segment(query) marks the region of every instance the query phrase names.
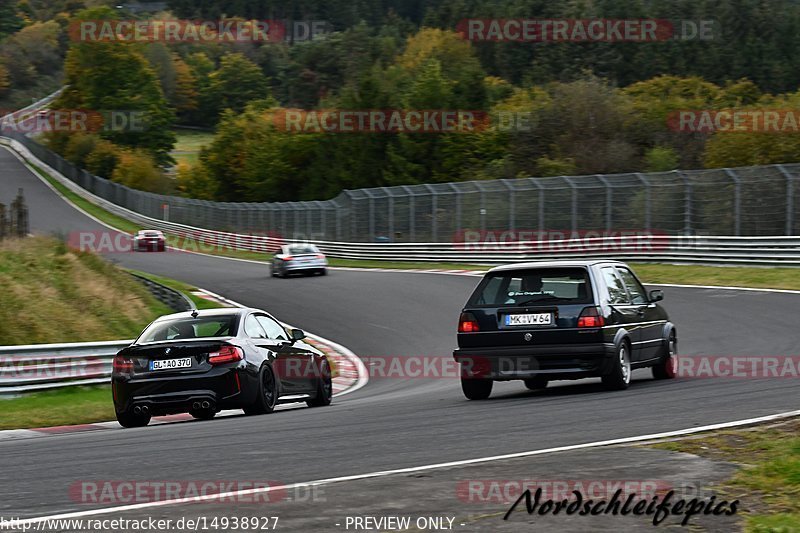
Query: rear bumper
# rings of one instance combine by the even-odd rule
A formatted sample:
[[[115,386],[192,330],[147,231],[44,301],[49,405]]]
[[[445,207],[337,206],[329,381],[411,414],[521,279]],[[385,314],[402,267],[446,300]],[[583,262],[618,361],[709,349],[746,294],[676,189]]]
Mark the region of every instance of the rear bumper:
[[[317,270],[321,270],[326,269],[328,265],[326,261],[319,260],[321,261],[316,261],[300,263],[293,263],[295,262],[286,263],[282,266],[284,270],[290,272],[298,271]]]
[[[455,350],[453,356],[461,364],[463,377],[503,380],[525,379],[537,376],[545,376],[551,379],[577,379],[594,376],[599,376],[609,372],[616,351],[614,344],[598,343],[586,344],[529,346],[510,348],[463,348]]]
[[[156,416],[188,412],[191,408],[193,403],[207,401],[219,409],[238,408],[253,404],[258,382],[247,372],[238,368],[220,368],[199,376],[175,376],[159,378],[150,377],[138,378],[112,378],[112,385],[115,408],[118,413],[132,410],[136,406],[143,407],[147,406],[151,414]]]
[[[165,251],[166,245],[165,241],[134,241],[134,245],[133,247],[134,251]]]

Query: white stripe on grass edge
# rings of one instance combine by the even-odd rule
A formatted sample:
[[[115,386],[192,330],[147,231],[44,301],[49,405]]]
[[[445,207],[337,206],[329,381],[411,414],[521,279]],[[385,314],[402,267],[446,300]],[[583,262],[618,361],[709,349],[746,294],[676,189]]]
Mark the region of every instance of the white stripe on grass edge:
[[[52,520],[59,520],[101,515],[151,508],[156,508],[183,504],[213,501],[224,498],[231,498],[310,487],[329,485],[343,482],[364,480],[472,465],[490,462],[522,458],[560,452],[564,452],[657,440],[716,430],[749,425],[800,416],[800,411],[793,411],[778,414],[681,430],[573,445],[457,461],[338,477],[284,485],[251,489],[198,496],[97,509],[18,520],[18,527],[36,524]]]
[[[347,358],[356,366],[358,378],[355,384],[344,391],[334,394],[334,397],[340,397],[357,391],[365,386],[369,382],[368,371],[362,360],[354,353],[350,350],[342,345],[317,335],[306,332],[307,337],[330,346]],[[214,298],[235,307],[244,308],[249,307],[205,289],[199,288],[202,291]],[[285,327],[294,328],[290,324],[283,323]]]

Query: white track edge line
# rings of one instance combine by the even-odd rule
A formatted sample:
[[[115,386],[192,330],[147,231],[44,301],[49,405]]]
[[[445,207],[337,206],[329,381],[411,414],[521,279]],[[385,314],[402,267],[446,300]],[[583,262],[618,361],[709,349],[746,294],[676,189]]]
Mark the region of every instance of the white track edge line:
[[[323,479],[307,482],[205,495],[196,497],[142,503],[22,519],[17,522],[18,526],[40,523],[50,520],[60,520],[93,516],[144,509],[216,500],[226,498],[268,493],[274,491],[328,485],[345,482],[372,479],[396,475],[458,467],[503,460],[522,458],[555,453],[655,440],[760,423],[792,417],[800,416],[800,410],[760,417],[661,433],[622,438],[501,455],[441,463]]]

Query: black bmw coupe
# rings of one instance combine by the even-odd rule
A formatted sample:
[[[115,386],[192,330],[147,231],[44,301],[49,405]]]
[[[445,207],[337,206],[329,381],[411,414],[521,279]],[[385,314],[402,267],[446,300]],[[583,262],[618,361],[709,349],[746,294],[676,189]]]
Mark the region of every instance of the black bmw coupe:
[[[162,317],[150,324],[133,344],[119,352],[113,360],[112,384],[113,398],[118,422],[125,427],[146,426],[153,416],[188,412],[197,419],[211,419],[222,409],[243,409],[246,414],[270,414],[278,403],[305,401],[309,406],[325,406],[331,404],[332,394],[331,367],[326,355],[303,341],[305,333],[297,329],[287,329],[266,312],[256,309],[216,309],[181,313]]]

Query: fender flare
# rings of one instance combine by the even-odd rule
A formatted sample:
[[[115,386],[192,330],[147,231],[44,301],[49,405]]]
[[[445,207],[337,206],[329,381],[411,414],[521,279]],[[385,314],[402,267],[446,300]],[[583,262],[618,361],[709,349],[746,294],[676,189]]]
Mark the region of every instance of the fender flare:
[[[629,345],[629,349],[633,349],[632,348],[630,337],[630,334],[626,328],[620,328],[615,335],[614,339],[614,343],[615,347],[619,347],[621,343],[626,339]]]

